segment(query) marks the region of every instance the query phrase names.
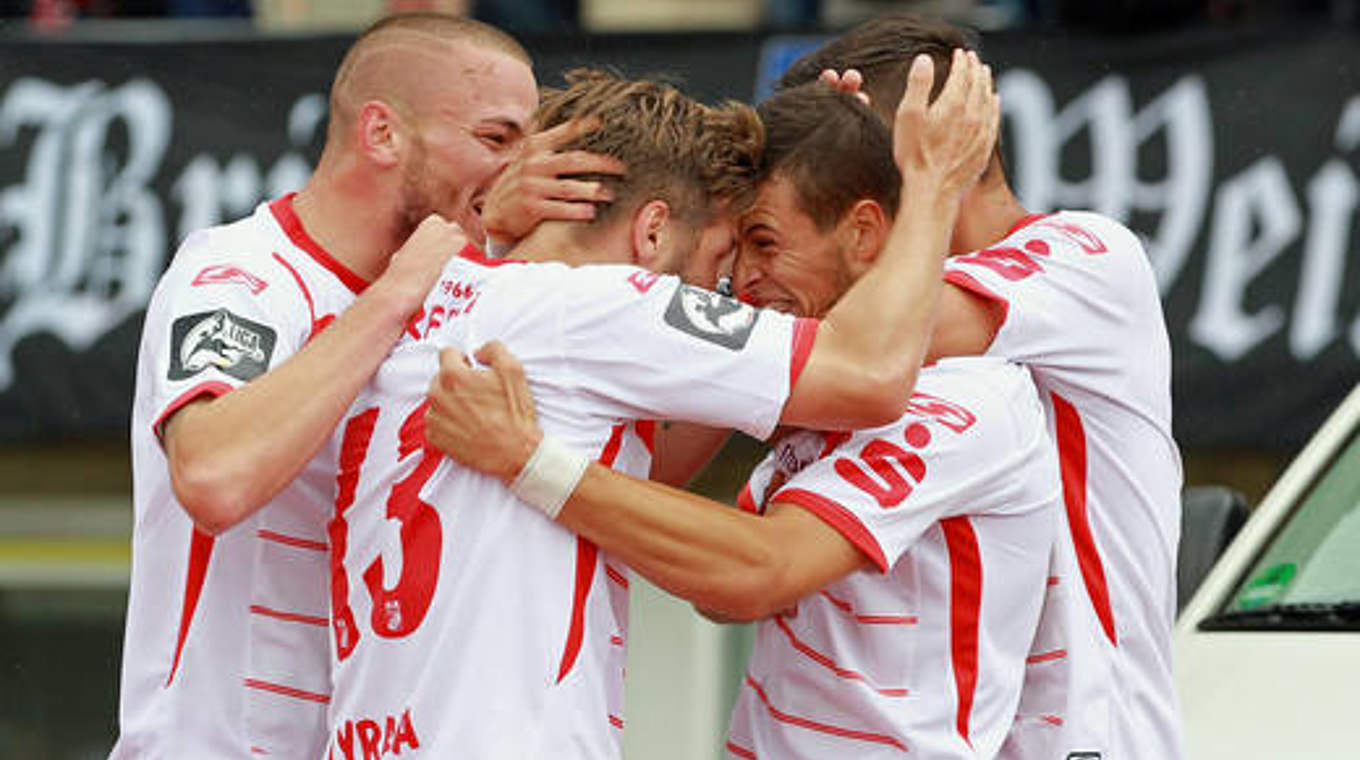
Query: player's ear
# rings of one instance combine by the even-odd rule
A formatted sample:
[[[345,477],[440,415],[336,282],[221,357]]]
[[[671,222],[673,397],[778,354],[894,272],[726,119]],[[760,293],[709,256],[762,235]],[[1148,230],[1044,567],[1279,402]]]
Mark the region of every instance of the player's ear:
[[[853,205],[842,220],[843,232],[848,243],[844,248],[852,274],[859,276],[875,262],[887,239],[891,226],[891,220],[878,202],[868,199],[861,199]]]
[[[398,113],[387,103],[375,100],[366,102],[361,108],[355,121],[356,143],[363,154],[379,165],[385,167],[395,167],[400,161],[400,155],[404,147],[404,126]]]
[[[633,262],[639,266],[656,271],[662,271],[665,260],[664,252],[667,235],[671,233],[670,224],[670,208],[664,200],[654,199],[643,204],[634,215],[632,223],[632,236]]]

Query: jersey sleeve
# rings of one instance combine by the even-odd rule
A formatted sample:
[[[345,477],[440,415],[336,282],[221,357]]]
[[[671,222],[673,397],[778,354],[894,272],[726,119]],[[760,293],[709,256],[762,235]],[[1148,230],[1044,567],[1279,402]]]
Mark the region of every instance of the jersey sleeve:
[[[947,371],[948,383],[920,382],[907,414],[893,425],[856,432],[828,454],[799,471],[770,497],[771,503],[791,504],[811,511],[853,543],[885,573],[932,524],[944,518],[960,515],[1018,514],[1056,503],[1059,492],[1057,465],[1044,425],[1042,409],[1027,373],[1017,367],[990,359],[966,359],[953,362],[990,363],[984,370]]]
[[[271,369],[296,352],[311,332],[310,316],[293,289],[283,287],[287,274],[267,257],[245,254],[206,231],[187,238],[153,294],[143,330],[141,363],[150,363],[156,436],[160,437],[164,422],[176,411],[197,398],[223,395]]]
[[[737,429],[765,439],[777,424],[792,387],[813,345],[817,322],[752,307],[712,292],[686,285],[673,276],[660,276],[634,267],[597,265],[580,267],[534,266],[523,276],[503,285],[524,289],[519,298],[496,298],[501,305],[514,304],[513,311],[482,316],[516,326],[505,332],[508,347],[523,361],[533,384],[535,361],[554,364],[552,372],[571,392],[564,397],[589,404],[599,414],[636,419],[672,419]]]
[[[1059,368],[1089,366],[1135,337],[1128,333],[1137,329],[1140,311],[1134,300],[1152,274],[1141,245],[1133,234],[1114,221],[1063,212],[1036,220],[987,250],[949,258],[946,263],[945,281],[999,305],[1004,318],[986,354],[1026,364]]]

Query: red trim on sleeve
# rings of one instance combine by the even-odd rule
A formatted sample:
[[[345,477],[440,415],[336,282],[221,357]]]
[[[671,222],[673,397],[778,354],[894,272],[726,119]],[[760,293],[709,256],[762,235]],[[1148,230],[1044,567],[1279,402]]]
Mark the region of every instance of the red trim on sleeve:
[[[979,622],[983,579],[979,545],[971,523],[967,517],[953,517],[939,521],[946,541],[950,567],[950,623],[951,657],[957,694],[956,728],[960,735],[971,748],[970,719],[977,686],[979,653]]]
[[[270,203],[269,208],[282,229],[294,245],[308,254],[321,265],[332,273],[347,287],[356,294],[362,293],[370,283],[336,259],[317,241],[307,233],[293,207],[293,202],[297,193],[290,193]]]
[[[649,454],[655,455],[655,442],[656,422],[653,420],[637,420],[634,424],[635,431],[645,447]]]
[[[1086,447],[1084,428],[1079,412],[1071,403],[1054,392],[1051,396],[1053,405],[1063,496],[1068,525],[1074,542],[1079,568],[1095,612],[1108,639],[1113,645],[1118,646],[1114,617],[1102,559],[1094,538],[1086,503],[1087,486]]]
[[[881,571],[886,573],[889,567],[882,549],[878,542],[858,518],[847,508],[821,495],[803,489],[792,488],[782,490],[775,494],[769,501],[794,504],[808,510],[834,528],[864,553]]]
[[[204,583],[214,544],[214,538],[195,527],[192,532],[181,617],[172,664],[165,686],[170,687],[176,674],[182,652]]]
[[[749,482],[742,487],[737,497],[737,506],[744,511],[754,514],[760,514],[759,506],[755,503]]]
[[[805,367],[814,345],[818,329],[820,324],[819,320],[808,318],[797,318],[794,325],[792,340],[792,351],[789,388],[791,392]]]
[[[958,269],[951,269],[945,272],[945,281],[958,287],[974,295],[997,305],[1001,312],[1001,322],[996,327],[998,332],[1008,319],[1010,307],[1009,300],[992,290],[968,273]]]
[[[257,537],[263,540],[296,548],[323,553],[329,553],[329,546],[327,542],[290,535],[266,529],[258,529]]]
[[[219,397],[233,390],[233,386],[221,381],[208,381],[194,386],[181,394],[166,406],[164,410],[152,425],[152,432],[163,446],[163,427],[170,417],[189,403],[203,396]]]
[[[329,628],[329,621],[326,617],[296,613],[278,610],[261,605],[251,605],[250,610],[252,614],[268,617],[282,621],[304,624],[324,628]]]
[[[599,549],[591,542],[578,535],[574,593],[567,636],[556,682],[561,683],[570,672],[579,654],[584,636],[585,606],[595,575]],[[607,467],[612,467],[620,451],[626,424],[621,423],[613,427],[610,437],[597,461]]]

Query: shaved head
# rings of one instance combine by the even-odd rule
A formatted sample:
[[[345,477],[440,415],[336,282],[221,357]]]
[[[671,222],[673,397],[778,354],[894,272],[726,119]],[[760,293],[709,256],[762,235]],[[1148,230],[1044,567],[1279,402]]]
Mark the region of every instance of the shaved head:
[[[419,115],[419,105],[428,102],[430,94],[462,79],[472,72],[458,70],[458,52],[472,48],[506,55],[531,67],[531,58],[520,44],[504,32],[479,21],[437,13],[412,13],[391,16],[378,21],[362,34],[351,47],[339,66],[330,91],[330,138],[342,137],[344,127],[351,123],[364,103],[376,100],[387,103],[407,116]]]

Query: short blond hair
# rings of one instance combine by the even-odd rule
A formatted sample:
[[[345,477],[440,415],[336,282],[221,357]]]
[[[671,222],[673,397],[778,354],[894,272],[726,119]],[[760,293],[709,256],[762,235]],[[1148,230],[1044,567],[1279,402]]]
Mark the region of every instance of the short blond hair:
[[[760,154],[763,144],[763,128],[753,108],[731,100],[715,107],[698,103],[670,85],[650,80],[628,80],[601,69],[576,69],[566,73],[567,88],[544,90],[535,122],[543,130],[576,118],[595,117],[601,125],[563,148],[585,150],[618,158],[627,167],[625,177],[598,177],[613,190],[614,202],[599,210],[594,223],[605,224],[617,210],[632,207],[638,200],[656,198],[665,200],[675,214],[692,222],[704,222],[722,205],[739,212],[753,201]]]

